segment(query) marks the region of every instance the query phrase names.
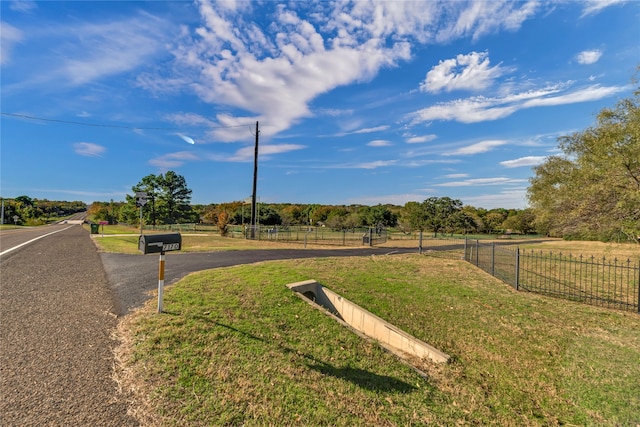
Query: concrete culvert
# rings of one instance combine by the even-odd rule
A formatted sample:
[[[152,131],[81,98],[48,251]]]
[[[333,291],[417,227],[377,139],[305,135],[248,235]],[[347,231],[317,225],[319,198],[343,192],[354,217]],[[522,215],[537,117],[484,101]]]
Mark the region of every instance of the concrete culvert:
[[[314,280],[308,280],[289,284],[287,287],[315,306],[323,309],[332,316],[357,332],[377,341],[385,348],[409,363],[415,358],[422,360],[427,359],[437,363],[445,363],[449,361],[450,356],[422,341],[412,336],[348,300],[326,288]]]

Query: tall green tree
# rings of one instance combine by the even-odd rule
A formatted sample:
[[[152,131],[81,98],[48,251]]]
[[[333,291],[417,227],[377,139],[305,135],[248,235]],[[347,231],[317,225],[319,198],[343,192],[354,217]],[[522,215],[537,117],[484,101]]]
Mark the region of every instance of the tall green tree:
[[[585,130],[558,138],[562,155],[550,157],[536,169],[527,194],[536,216],[536,225],[539,232],[569,238],[600,240],[625,240],[639,242],[640,230],[640,88],[637,88],[633,97],[621,101],[612,109],[604,108],[597,116],[595,125]]]
[[[430,197],[421,203],[415,202],[408,202],[405,206],[405,214],[404,221],[414,230],[424,231],[429,230],[434,232],[434,236],[443,231],[453,231],[456,229],[464,229],[470,226],[470,218],[466,215],[461,214],[463,206],[460,200],[447,197]]]
[[[137,221],[131,217],[137,212],[135,208],[135,192],[147,192],[147,203],[143,208],[143,215],[146,223],[155,225],[160,224],[171,224],[198,221],[190,205],[192,190],[188,188],[185,178],[173,171],[169,171],[164,174],[151,174],[144,177],[132,188],[134,195],[127,195],[127,209],[122,209],[122,214],[126,216],[127,222],[135,223]]]
[[[190,205],[192,190],[188,188],[184,177],[175,173],[174,171],[168,171],[164,176],[161,174],[157,176],[157,180],[160,190],[158,197],[162,203],[162,212],[165,223],[174,224],[180,222],[191,222],[193,219]]]

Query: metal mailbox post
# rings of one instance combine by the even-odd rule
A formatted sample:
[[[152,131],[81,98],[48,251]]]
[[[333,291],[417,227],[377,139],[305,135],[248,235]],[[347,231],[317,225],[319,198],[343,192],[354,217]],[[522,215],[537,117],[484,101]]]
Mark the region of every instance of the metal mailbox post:
[[[180,233],[172,233],[168,234],[162,234],[140,235],[138,245],[139,250],[144,254],[160,253],[159,263],[158,288],[158,313],[162,313],[164,278],[165,252],[180,250],[182,242]]]

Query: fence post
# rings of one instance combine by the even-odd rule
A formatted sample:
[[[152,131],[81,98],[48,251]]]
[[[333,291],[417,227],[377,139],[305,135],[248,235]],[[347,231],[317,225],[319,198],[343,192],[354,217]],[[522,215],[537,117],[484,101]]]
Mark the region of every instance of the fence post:
[[[422,254],[423,246],[423,234],[422,230],[420,230],[419,235],[419,254]]]
[[[640,260],[637,264],[638,280],[638,299],[637,304],[638,302],[637,309],[638,313],[640,313]]]
[[[515,271],[515,288],[518,292],[519,288],[519,274],[520,258],[519,253],[520,255],[519,247],[516,247],[516,252]]]
[[[466,262],[467,258],[467,236],[465,236],[464,247],[464,259]]]
[[[495,278],[495,242],[492,242],[491,247],[492,251],[491,258],[491,273]]]
[[[479,266],[479,241],[480,240],[476,239],[476,261],[475,265],[478,266]]]

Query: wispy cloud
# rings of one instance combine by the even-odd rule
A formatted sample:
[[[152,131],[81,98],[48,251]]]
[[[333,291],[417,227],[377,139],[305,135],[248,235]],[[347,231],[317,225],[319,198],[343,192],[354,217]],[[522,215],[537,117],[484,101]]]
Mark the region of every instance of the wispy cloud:
[[[182,151],[166,154],[149,160],[149,164],[158,168],[163,172],[167,171],[171,169],[178,168],[182,166],[189,161],[197,161],[201,160],[199,156],[192,152],[188,151]]]
[[[547,157],[545,156],[527,156],[516,159],[499,162],[501,163],[499,164],[507,168],[527,167],[536,166],[544,162]]]
[[[38,8],[38,7],[35,1],[27,0],[19,0],[15,1],[11,1],[9,6],[12,11],[20,12],[25,13],[29,13],[33,11]],[[4,26],[3,29],[4,31]]]
[[[434,184],[434,186],[439,187],[464,187],[487,186],[501,185],[512,184],[520,184],[528,182],[526,179],[517,179],[505,177],[494,177],[492,178],[483,178],[467,179],[459,181],[452,181],[444,183],[438,184]]]
[[[6,22],[2,21],[0,24],[2,29],[0,32],[0,65],[5,65],[9,63],[14,46],[18,43],[23,39],[23,34],[20,30]]]
[[[211,160],[221,162],[246,162],[254,160],[255,150],[255,146],[247,146],[237,150],[233,155],[212,154],[207,157]],[[266,144],[259,147],[259,157],[264,160],[273,155],[280,154],[305,149],[306,145],[294,144]]]
[[[613,5],[619,4],[624,2],[627,0],[585,0],[585,5],[583,10],[582,17],[596,14],[600,12],[604,9]]]
[[[394,145],[389,141],[387,140],[373,140],[368,143],[365,145],[372,147],[386,147]]]
[[[106,151],[105,147],[97,144],[85,142],[74,143],[73,145],[75,153],[83,156],[94,157],[101,157]]]
[[[462,147],[453,151],[442,153],[446,156],[459,155],[471,155],[475,154],[484,153],[492,150],[497,147],[507,144],[507,141],[501,140],[489,140],[485,141],[482,141],[468,146]]]
[[[406,143],[411,144],[425,143],[433,140],[437,139],[437,135],[431,134],[430,135],[414,136],[409,137],[406,139]]]
[[[452,174],[444,175],[443,178],[448,179],[454,179],[465,178],[469,176],[468,174],[464,173],[460,173],[456,174]]]
[[[420,85],[420,90],[425,92],[434,93],[442,91],[465,90],[478,91],[487,88],[492,84],[494,80],[502,75],[507,71],[498,66],[490,67],[490,61],[488,56],[488,52],[472,52],[466,55],[460,54],[455,58],[440,61],[438,65],[433,67],[427,74],[425,79]]]
[[[552,106],[592,101],[608,97],[627,90],[625,86],[607,86],[593,85],[571,91],[563,90],[563,84],[536,90],[508,95],[501,97],[487,97],[481,96],[441,103],[417,111],[407,116],[413,125],[434,120],[448,121],[453,120],[464,123],[472,123],[502,119],[511,115],[519,110],[535,107]]]
[[[462,197],[463,204],[489,209],[498,208],[509,206],[520,208],[524,208],[527,206],[526,187],[514,187],[502,190],[497,193],[487,194],[480,194]]]
[[[51,24],[42,29],[22,35],[31,42],[46,38],[56,40],[55,62],[47,62],[47,53],[43,53],[43,62],[49,66],[29,70],[20,83],[14,84],[11,88],[28,88],[33,91],[34,86],[45,86],[50,90],[54,87],[59,90],[91,83],[115,75],[131,71],[148,62],[150,57],[161,52],[165,46],[164,42],[172,36],[167,31],[168,23],[148,13],[141,13],[125,20],[105,22],[83,23],[72,25],[67,22],[63,25]],[[12,43],[5,44],[5,38],[10,37],[9,41],[16,42],[16,35],[8,31],[6,25],[2,23],[3,50],[11,47]]]
[[[384,131],[389,129],[391,127],[388,125],[383,125],[379,126],[367,128],[364,128],[348,131],[338,133],[333,136],[340,136],[340,137],[349,135],[366,134],[380,132]]]

